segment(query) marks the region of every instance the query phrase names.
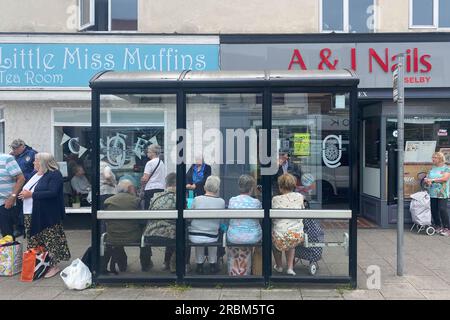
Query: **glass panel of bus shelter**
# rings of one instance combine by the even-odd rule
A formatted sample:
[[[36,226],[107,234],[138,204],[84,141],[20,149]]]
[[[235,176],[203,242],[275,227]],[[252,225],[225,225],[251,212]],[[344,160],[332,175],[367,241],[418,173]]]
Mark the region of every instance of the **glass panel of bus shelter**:
[[[302,200],[306,200],[305,206],[311,209],[349,209],[349,143],[349,94],[313,93],[281,93],[272,95],[272,129],[278,130],[278,138],[272,134],[272,139],[277,139],[278,171],[272,178],[272,209],[290,209],[302,207]],[[348,230],[348,220],[300,219],[273,219],[272,224],[272,233],[274,244],[274,254],[273,265],[277,266],[272,273],[276,276],[282,267],[284,274],[290,268],[297,274],[308,274],[310,264],[316,263],[319,268],[318,275],[348,275],[348,258],[343,247]],[[303,229],[308,235],[309,241],[318,247],[308,248],[296,239],[286,240],[285,224],[292,225],[296,228]],[[332,243],[339,246],[326,248],[324,243]],[[280,179],[285,173],[289,173],[293,177]],[[286,252],[280,261],[280,249]],[[302,268],[300,261],[307,266]],[[296,267],[291,266],[292,260]]]
[[[102,122],[100,129],[100,187],[99,210],[116,211],[105,219],[99,217],[101,228],[100,236],[101,268],[102,274],[117,272],[121,275],[146,276],[175,276],[175,250],[176,216],[158,217],[160,219],[151,219],[152,211],[166,215],[176,213],[176,160],[170,156],[176,145],[175,137],[176,127],[176,95],[164,94],[147,95],[135,94],[124,94],[122,95],[102,95],[100,102],[102,112],[106,111],[108,115],[106,122]],[[135,215],[130,220],[126,215]],[[81,176],[79,181],[86,181]]]
[[[261,245],[262,230],[261,225],[262,219],[246,217],[244,211],[250,209],[262,209],[261,203],[260,172],[258,164],[258,135],[262,120],[262,94],[189,94],[187,98],[187,148],[186,205],[188,209],[217,209],[238,210],[243,219],[187,219],[187,249],[188,275],[199,275],[262,276]],[[225,234],[227,246],[223,244],[223,234]]]

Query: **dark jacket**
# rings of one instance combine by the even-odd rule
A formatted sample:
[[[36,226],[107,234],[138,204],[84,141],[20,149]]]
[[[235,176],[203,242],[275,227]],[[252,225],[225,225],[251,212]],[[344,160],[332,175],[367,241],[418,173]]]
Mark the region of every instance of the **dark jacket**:
[[[65,215],[65,211],[63,191],[63,177],[59,170],[47,171],[38,182],[32,195],[33,203],[30,235],[33,236],[48,228],[61,223]]]
[[[17,156],[15,156],[15,159],[22,171],[27,182],[32,177],[36,172],[34,169],[34,165],[33,163],[35,159],[35,155],[37,154],[37,151],[26,145],[25,148],[24,152]]]
[[[143,222],[139,220],[107,220],[106,224],[107,238],[108,243],[113,243],[117,245],[127,243],[140,241],[143,229],[146,221]],[[127,211],[128,210],[138,210],[139,206],[139,198],[129,193],[119,193],[112,196],[105,200],[104,205],[105,210]]]
[[[204,173],[202,181],[198,183],[196,183],[196,187],[194,191],[194,196],[204,195],[205,194],[204,185],[208,177],[211,176],[211,166],[205,164]],[[187,184],[193,184],[193,179],[194,169],[197,165],[193,164],[188,171],[186,175],[186,178]]]
[[[288,163],[287,172],[297,178],[297,185],[301,185],[301,171],[300,167],[289,160],[288,159]],[[284,172],[282,166],[279,166],[278,169],[277,174],[273,176],[272,181],[272,189],[273,195],[275,195],[279,194],[278,182],[278,178],[284,174]]]

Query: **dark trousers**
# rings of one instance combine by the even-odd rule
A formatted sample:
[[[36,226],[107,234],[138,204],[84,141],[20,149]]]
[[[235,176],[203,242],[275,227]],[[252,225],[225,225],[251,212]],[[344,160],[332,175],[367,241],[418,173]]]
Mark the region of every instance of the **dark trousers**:
[[[159,192],[163,192],[165,190],[161,189],[153,189],[149,190],[145,190],[144,205],[144,210],[149,210],[149,208],[150,202],[154,194]]]
[[[24,232],[24,224],[23,205],[23,201],[17,198],[16,203],[15,209],[16,211],[14,225],[16,226],[19,231]]]
[[[13,230],[14,232],[13,226],[16,219],[17,212],[15,207],[9,208],[11,209],[6,209],[4,205],[3,205],[1,206],[0,207],[0,229],[3,237],[4,236],[9,235],[13,235]]]
[[[447,207],[448,199],[432,198],[431,199],[431,210],[433,221],[435,226],[446,228],[450,228],[449,221],[449,219],[447,211]]]

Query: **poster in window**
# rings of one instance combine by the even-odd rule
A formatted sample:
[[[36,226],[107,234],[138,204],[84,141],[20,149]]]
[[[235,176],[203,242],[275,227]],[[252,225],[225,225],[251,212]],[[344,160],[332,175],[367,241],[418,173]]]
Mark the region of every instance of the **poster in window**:
[[[295,133],[294,136],[294,155],[299,156],[309,156],[310,154],[310,133]]]
[[[443,153],[445,157],[446,161],[446,164],[450,164],[450,148],[440,148],[440,150],[439,151]]]
[[[436,141],[407,141],[406,144],[405,149],[404,162],[411,163],[426,163],[431,162],[432,155],[435,151],[436,145]]]

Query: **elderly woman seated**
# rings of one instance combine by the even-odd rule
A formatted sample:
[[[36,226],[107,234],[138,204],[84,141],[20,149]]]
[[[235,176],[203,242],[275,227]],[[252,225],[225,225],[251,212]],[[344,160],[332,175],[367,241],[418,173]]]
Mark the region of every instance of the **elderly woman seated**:
[[[261,241],[262,235],[261,225],[257,219],[243,218],[245,219],[230,219],[227,234],[227,242],[235,244],[254,244]],[[251,196],[256,186],[256,180],[251,175],[241,175],[238,181],[240,195],[230,198],[228,209],[261,209],[262,206],[260,201]],[[251,270],[251,247],[228,247],[228,271],[229,275],[249,275]]]
[[[143,228],[144,225],[138,220],[120,220],[107,220],[106,224],[107,238],[107,246],[105,256],[106,264],[108,261],[108,255],[111,255],[111,263],[110,265],[111,271],[115,271],[115,264],[118,264],[119,270],[122,271],[126,271],[127,267],[127,256],[124,250],[124,245],[131,243],[140,242]],[[118,183],[117,190],[118,193],[105,200],[104,204],[105,210],[123,211],[126,215],[126,211],[138,210],[140,200],[136,195],[136,190],[134,185],[130,180],[124,179]],[[149,249],[146,247],[140,249],[140,256],[141,266],[146,264],[150,257]]]
[[[219,236],[220,219],[209,219],[193,219],[189,228],[189,240],[195,244],[206,244],[216,242]],[[220,179],[215,176],[209,176],[204,184],[205,194],[194,198],[192,205],[192,209],[225,209],[225,202],[222,198],[218,197],[220,186]],[[210,273],[216,273],[220,270],[217,265],[217,247],[213,246],[208,246],[208,261],[210,265]],[[196,272],[200,274],[204,273],[203,265],[205,261],[205,247],[201,246],[195,247],[197,268]]]

